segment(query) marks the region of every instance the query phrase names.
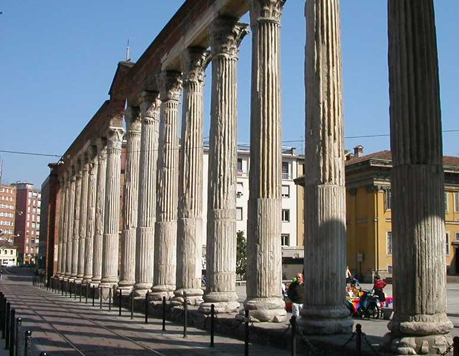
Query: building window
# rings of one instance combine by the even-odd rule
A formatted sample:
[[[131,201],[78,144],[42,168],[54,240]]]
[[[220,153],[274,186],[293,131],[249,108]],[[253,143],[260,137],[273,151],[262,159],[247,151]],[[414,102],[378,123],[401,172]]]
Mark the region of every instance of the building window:
[[[449,213],[449,205],[448,198],[448,194],[449,193],[445,192],[445,213]]]
[[[450,233],[448,232],[446,232],[446,254],[449,255],[450,253]]]
[[[392,255],[392,233],[393,232],[389,231],[387,233],[387,254]]]
[[[455,213],[459,213],[459,192],[455,192],[454,195],[454,211]]]
[[[290,222],[290,210],[288,209],[282,209],[282,222]]]
[[[384,196],[385,210],[391,210],[391,189],[388,189],[384,191]]]
[[[242,221],[243,219],[243,208],[241,207],[237,207],[236,210],[236,220],[238,221]]]
[[[240,158],[238,158],[237,161],[237,171],[242,173],[243,171],[243,160]]]
[[[282,179],[290,179],[289,170],[289,163],[287,162],[282,162]]]
[[[458,241],[459,243],[459,232],[456,232],[455,235],[455,241]]]
[[[243,183],[241,182],[237,182],[237,193],[238,197],[241,196],[242,196],[243,192],[244,188],[243,190]]]
[[[290,196],[290,186],[286,185],[282,185],[282,197],[287,198],[291,197]]]
[[[281,234],[281,245],[284,246],[290,246],[290,235],[288,234]]]

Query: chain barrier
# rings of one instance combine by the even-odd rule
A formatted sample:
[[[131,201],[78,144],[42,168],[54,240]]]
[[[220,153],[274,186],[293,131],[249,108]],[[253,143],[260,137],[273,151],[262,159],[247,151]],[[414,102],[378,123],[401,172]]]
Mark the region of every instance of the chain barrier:
[[[298,333],[301,337],[301,341],[302,339],[305,343],[308,349],[310,350],[317,355],[321,355],[325,356],[326,355],[325,352],[319,349],[312,344],[306,337],[300,329],[298,329]]]
[[[444,351],[446,352],[441,353],[440,356],[445,356],[449,354],[450,354],[451,351],[453,351],[454,345],[454,343],[450,345],[448,345],[448,348]]]
[[[349,339],[342,345],[339,349],[340,352],[344,350],[351,341],[355,338],[356,334],[356,332],[353,332]]]
[[[363,339],[367,344],[370,348],[373,353],[377,356],[381,356],[381,354],[375,349],[371,343],[367,338],[367,335],[366,334],[362,332],[361,334],[363,338]]]

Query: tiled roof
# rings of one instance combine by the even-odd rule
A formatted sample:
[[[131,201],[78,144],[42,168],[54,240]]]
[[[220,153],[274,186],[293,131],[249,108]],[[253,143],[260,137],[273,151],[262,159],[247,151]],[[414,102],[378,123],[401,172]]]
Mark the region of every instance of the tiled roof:
[[[371,160],[372,159],[377,159],[390,161],[392,160],[391,153],[389,150],[383,150],[385,151],[381,151],[370,154],[355,158],[349,159],[351,160],[346,161],[346,165],[351,165],[362,162]],[[459,157],[451,156],[444,156],[443,159],[443,164],[446,166],[459,166]]]

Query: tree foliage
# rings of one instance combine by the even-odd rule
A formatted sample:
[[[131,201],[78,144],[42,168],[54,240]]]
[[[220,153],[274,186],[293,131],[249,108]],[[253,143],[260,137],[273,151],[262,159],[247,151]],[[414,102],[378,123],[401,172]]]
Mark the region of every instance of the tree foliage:
[[[245,280],[247,271],[247,241],[244,235],[244,231],[238,231],[237,234],[237,243],[236,266],[236,273],[241,276],[242,279]]]

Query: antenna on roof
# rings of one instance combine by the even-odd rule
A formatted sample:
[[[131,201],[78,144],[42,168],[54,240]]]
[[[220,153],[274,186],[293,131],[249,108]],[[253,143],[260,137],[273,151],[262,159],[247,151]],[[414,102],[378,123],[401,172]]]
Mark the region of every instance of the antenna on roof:
[[[131,59],[130,52],[130,44],[128,39],[126,50],[126,60],[128,63]]]

